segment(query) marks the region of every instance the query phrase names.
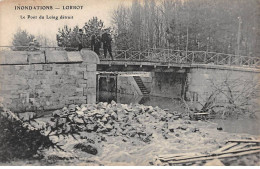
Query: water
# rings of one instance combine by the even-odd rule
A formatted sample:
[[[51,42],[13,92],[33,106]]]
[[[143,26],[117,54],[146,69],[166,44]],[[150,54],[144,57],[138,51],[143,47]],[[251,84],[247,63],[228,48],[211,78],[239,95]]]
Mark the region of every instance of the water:
[[[99,92],[98,102],[106,102],[110,103],[113,100],[117,102],[117,103],[128,104],[143,104],[143,105],[156,107],[157,106],[163,109],[166,109],[170,111],[178,111],[183,112],[184,110],[184,108],[180,100],[168,98],[151,96],[147,97],[138,96],[125,94],[115,93],[108,92],[104,91],[100,91],[102,92]]]
[[[101,91],[103,92],[99,92],[98,101],[99,102],[109,102],[109,103],[113,100],[117,102],[117,103],[128,104],[134,104],[138,103],[139,104],[143,104],[147,106],[151,106],[155,107],[157,106],[163,109],[168,109],[169,111],[173,111],[184,112],[184,108],[180,100],[172,99],[171,98],[157,97],[152,96],[146,97],[130,95],[117,93],[105,92]],[[209,121],[219,124],[218,125],[218,126],[223,128],[223,131],[231,133],[245,133],[260,136],[260,113],[258,113],[257,115],[256,113],[256,118],[242,118],[234,119],[230,118],[226,119],[213,119]]]

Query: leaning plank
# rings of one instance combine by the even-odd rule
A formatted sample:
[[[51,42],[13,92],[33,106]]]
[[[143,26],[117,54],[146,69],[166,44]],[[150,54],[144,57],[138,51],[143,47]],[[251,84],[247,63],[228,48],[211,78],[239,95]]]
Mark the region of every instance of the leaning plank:
[[[230,151],[237,150],[242,150],[247,147],[250,146],[255,145],[255,143],[240,143],[239,145],[231,148]]]
[[[180,154],[176,154],[162,155],[157,158],[162,161],[168,161],[174,158],[180,157],[185,158],[196,156],[201,154],[198,153],[178,153]]]
[[[260,143],[260,140],[230,140],[227,142],[231,142],[242,143]]]
[[[238,143],[232,143],[228,144],[213,152],[215,153],[219,153],[224,151],[230,149],[230,148],[238,145]]]
[[[176,164],[180,164],[191,163],[199,161],[205,161],[214,159],[218,158],[219,159],[228,158],[240,156],[247,155],[251,154],[260,153],[260,150],[251,150],[253,151],[248,151],[235,154],[224,154],[220,156],[203,157],[195,159],[191,159],[176,161],[168,161],[168,163],[172,165]]]
[[[219,158],[217,157],[224,154],[237,153],[249,151],[256,150],[260,150],[260,146],[255,146],[257,147],[253,147],[241,150],[231,151],[231,150],[223,152],[218,153],[214,153],[207,155],[203,155],[190,157],[186,158],[180,157],[173,158],[170,160],[167,161],[179,161],[191,159],[197,159],[205,157],[209,157],[211,156],[217,158]]]

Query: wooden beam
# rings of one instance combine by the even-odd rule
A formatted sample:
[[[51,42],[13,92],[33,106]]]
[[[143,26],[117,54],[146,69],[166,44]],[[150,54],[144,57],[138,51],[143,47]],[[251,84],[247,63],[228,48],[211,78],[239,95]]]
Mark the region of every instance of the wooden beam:
[[[260,146],[255,146],[257,147],[253,147],[245,149],[232,151],[233,150],[222,152],[216,153],[212,152],[214,153],[207,155],[202,155],[190,157],[187,158],[183,157],[178,157],[174,158],[174,156],[171,160],[170,157],[168,161],[179,161],[191,159],[198,159],[206,157],[210,157],[211,156],[216,158],[221,155],[233,153],[237,153],[249,151],[256,150],[260,150]]]
[[[219,153],[224,151],[230,149],[230,148],[235,146],[239,144],[237,143],[231,143],[229,144],[228,144],[213,152],[214,153]]]
[[[244,143],[260,143],[260,140],[230,140],[227,142],[231,142]]]
[[[200,161],[205,161],[215,159],[217,158],[218,159],[228,158],[240,156],[247,155],[251,154],[260,153],[260,150],[251,150],[253,151],[240,152],[242,153],[234,154],[222,154],[224,155],[213,157],[215,156],[209,157],[204,157],[193,159],[187,159],[186,161],[186,159],[178,161],[168,161],[169,164],[182,164],[195,162]]]

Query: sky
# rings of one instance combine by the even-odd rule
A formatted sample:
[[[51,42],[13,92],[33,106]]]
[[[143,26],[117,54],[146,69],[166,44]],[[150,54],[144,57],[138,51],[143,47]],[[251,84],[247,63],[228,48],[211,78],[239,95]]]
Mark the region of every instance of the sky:
[[[24,29],[28,32],[34,35],[41,35],[47,37],[48,39],[55,40],[56,38],[56,33],[58,32],[58,28],[68,25],[71,27],[78,25],[80,27],[84,26],[85,21],[86,22],[94,16],[96,16],[103,21],[106,27],[111,25],[111,18],[112,12],[119,4],[130,5],[132,0],[0,0],[0,46],[6,46],[11,45],[13,36],[18,29],[19,28]],[[55,9],[51,10],[15,10],[15,6],[51,6]],[[60,17],[61,15],[68,16],[73,16],[73,19],[47,19],[45,15],[52,16],[56,16]],[[63,6],[83,6],[82,10],[77,10],[73,9],[67,10],[63,10]],[[28,18],[28,15],[33,16],[37,16],[37,19]],[[44,19],[39,19],[40,15],[44,16]],[[22,20],[21,16],[26,18]]]

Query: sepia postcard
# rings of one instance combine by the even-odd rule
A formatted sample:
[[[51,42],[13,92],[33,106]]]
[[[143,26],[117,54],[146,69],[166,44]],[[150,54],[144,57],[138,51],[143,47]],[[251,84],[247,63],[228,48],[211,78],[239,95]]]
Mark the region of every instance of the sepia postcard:
[[[260,166],[260,19],[260,0],[254,0],[0,0],[0,166],[7,166]]]

